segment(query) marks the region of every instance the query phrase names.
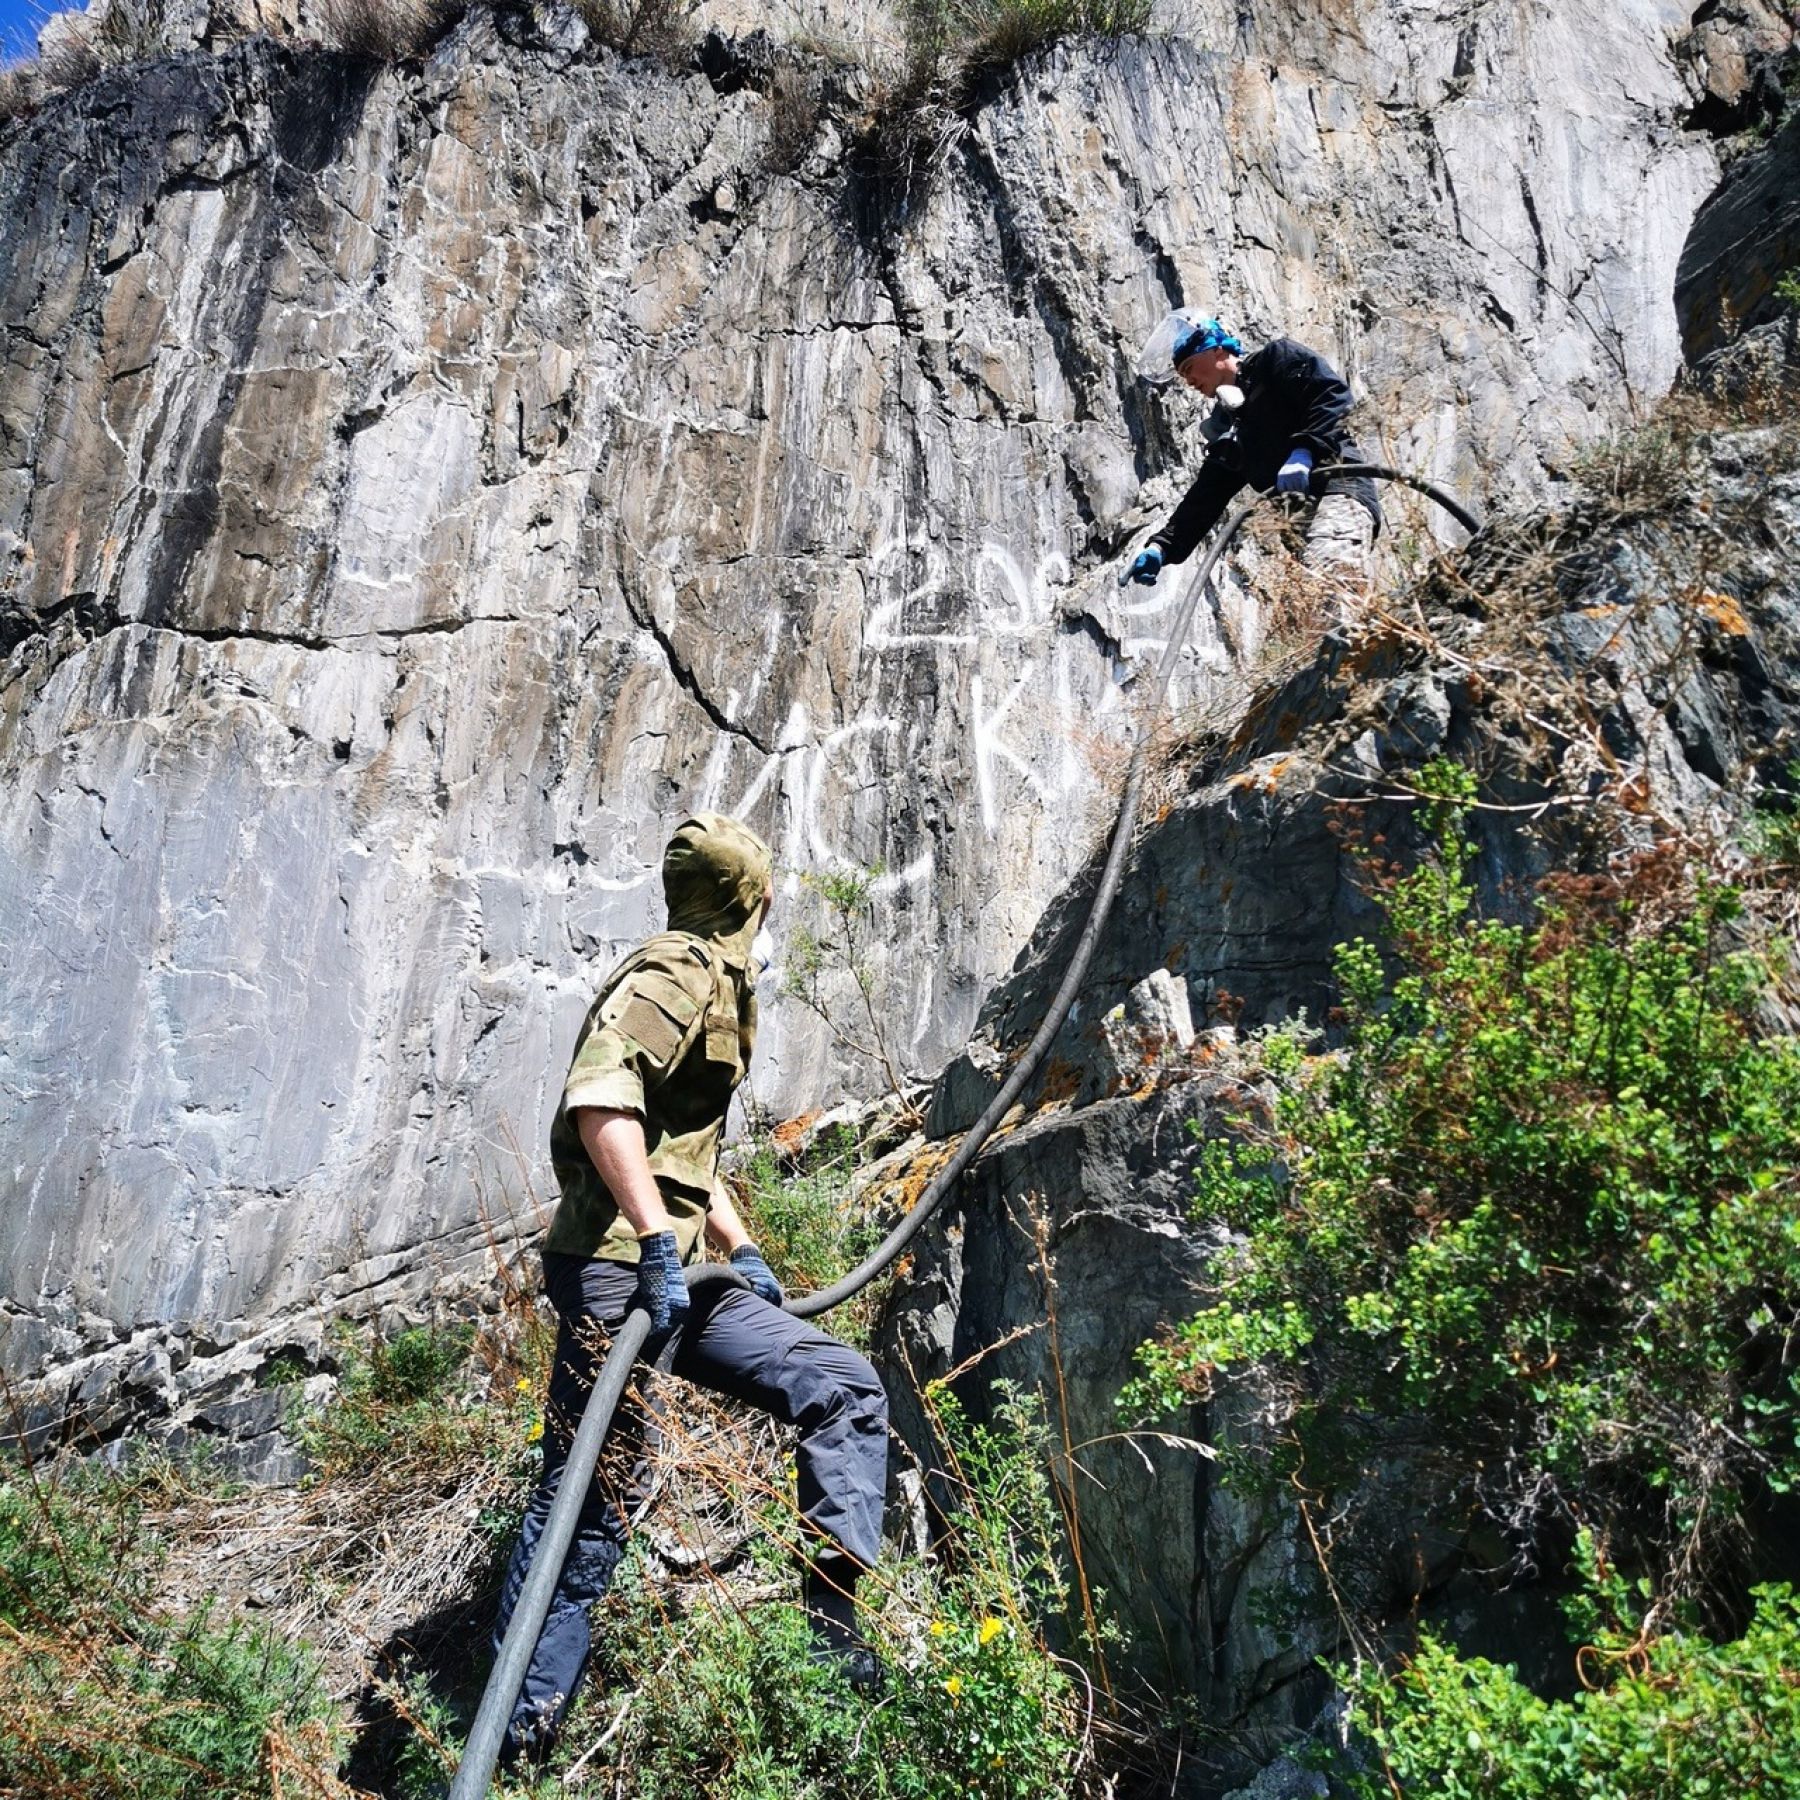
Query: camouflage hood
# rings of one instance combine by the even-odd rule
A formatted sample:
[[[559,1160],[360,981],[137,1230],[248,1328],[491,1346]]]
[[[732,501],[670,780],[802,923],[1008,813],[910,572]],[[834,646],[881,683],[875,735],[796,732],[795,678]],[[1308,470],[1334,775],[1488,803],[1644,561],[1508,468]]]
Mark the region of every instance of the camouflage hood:
[[[771,850],[743,824],[722,814],[702,813],[690,816],[674,831],[663,856],[663,879],[669,927],[711,940],[738,966],[745,964],[773,867]]]

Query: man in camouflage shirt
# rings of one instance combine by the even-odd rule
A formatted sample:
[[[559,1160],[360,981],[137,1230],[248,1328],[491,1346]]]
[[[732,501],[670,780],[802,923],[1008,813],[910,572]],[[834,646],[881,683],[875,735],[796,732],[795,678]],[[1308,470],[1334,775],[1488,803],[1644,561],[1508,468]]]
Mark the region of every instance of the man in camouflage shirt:
[[[813,1542],[802,1581],[818,1653],[862,1686],[877,1678],[872,1658],[854,1632],[855,1580],[878,1554],[886,1474],[887,1398],[864,1358],[781,1309],[782,1290],[745,1230],[716,1172],[728,1102],[747,1069],[757,1020],[750,946],[772,899],[770,851],[736,820],[699,813],[675,830],[662,866],[669,928],[634,950],[608,977],[585,1019],[551,1133],[551,1154],[562,1197],[544,1245],[545,1288],[560,1318],[547,1410],[542,1478],[530,1501],[503,1589],[494,1642],[497,1650],[516,1604],[607,1342],[634,1303],[651,1316],[647,1363],[667,1352],[675,1374],[766,1411],[800,1430],[796,1459],[800,1511]],[[628,1400],[615,1420],[507,1733],[506,1757],[541,1756],[554,1739],[588,1659],[588,1608],[603,1595],[619,1562],[644,1476],[644,1410]],[[681,1267],[697,1257],[704,1237],[750,1284],[691,1307]]]

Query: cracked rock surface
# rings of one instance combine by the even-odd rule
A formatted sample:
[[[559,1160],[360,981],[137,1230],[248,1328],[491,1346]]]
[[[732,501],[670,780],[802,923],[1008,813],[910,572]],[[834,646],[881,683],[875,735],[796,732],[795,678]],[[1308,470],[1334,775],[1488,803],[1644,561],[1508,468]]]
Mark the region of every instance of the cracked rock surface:
[[[1673,270],[1719,154],[1687,121],[1696,77],[1674,50],[1687,7],[1627,0],[1596,33],[1589,8],[1355,4],[1198,9],[1192,37],[1050,52],[990,85],[925,192],[898,196],[827,105],[788,174],[768,160],[773,101],[755,85],[613,59],[564,15],[474,13],[423,60],[391,68],[263,40],[100,75],[0,137],[0,1006],[0,1142],[6,1144],[0,1359],[110,1429],[183,1411],[319,1316],[478,1277],[489,1236],[533,1227],[547,1191],[540,1146],[575,1027],[609,958],[659,920],[655,859],[682,811],[710,805],[748,817],[793,873],[846,860],[885,868],[881,991],[911,1068],[937,1068],[1106,823],[1134,658],[1156,650],[1178,587],[1120,596],[1112,560],[1175,501],[1199,444],[1195,411],[1133,383],[1135,347],[1171,302],[1218,306],[1254,337],[1289,331],[1331,354],[1366,399],[1361,440],[1484,501],[1542,487],[1546,463],[1667,386],[1679,363]],[[757,1095],[789,1112],[857,1084],[796,1006],[768,1005]],[[1234,684],[1256,622],[1197,631],[1179,681],[1187,703]]]

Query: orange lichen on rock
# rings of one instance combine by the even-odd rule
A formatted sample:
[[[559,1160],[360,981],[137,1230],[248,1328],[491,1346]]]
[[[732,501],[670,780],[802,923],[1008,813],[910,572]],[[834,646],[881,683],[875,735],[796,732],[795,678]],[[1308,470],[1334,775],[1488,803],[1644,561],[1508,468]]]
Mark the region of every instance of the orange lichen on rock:
[[[1040,1091],[1039,1106],[1046,1106],[1073,1099],[1082,1085],[1082,1071],[1060,1056],[1053,1056],[1047,1064]]]
[[[806,1136],[821,1115],[821,1110],[816,1109],[778,1123],[771,1132],[771,1141],[778,1154],[788,1158],[798,1154],[803,1147]]]
[[[1693,603],[1728,635],[1749,636],[1750,625],[1738,601],[1731,596],[1709,589],[1703,589],[1693,596]]]
[[[960,1139],[960,1133],[958,1138],[923,1146],[901,1172],[885,1186],[881,1196],[882,1201],[898,1212],[910,1211],[917,1202],[932,1178],[948,1161]]]

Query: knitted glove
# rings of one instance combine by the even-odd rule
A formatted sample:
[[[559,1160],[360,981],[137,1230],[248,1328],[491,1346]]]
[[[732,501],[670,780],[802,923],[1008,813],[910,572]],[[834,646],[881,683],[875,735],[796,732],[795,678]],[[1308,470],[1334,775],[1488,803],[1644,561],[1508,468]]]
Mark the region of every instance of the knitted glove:
[[[755,1243],[746,1243],[733,1250],[728,1258],[731,1266],[746,1279],[751,1289],[757,1296],[773,1306],[780,1307],[783,1303],[785,1293]]]
[[[632,1303],[648,1314],[651,1328],[643,1355],[653,1361],[657,1353],[684,1324],[691,1306],[674,1231],[668,1230],[641,1237],[637,1284]]]
[[[1163,563],[1163,552],[1159,547],[1152,545],[1139,552],[1127,572],[1126,579],[1145,585],[1155,585]]]

